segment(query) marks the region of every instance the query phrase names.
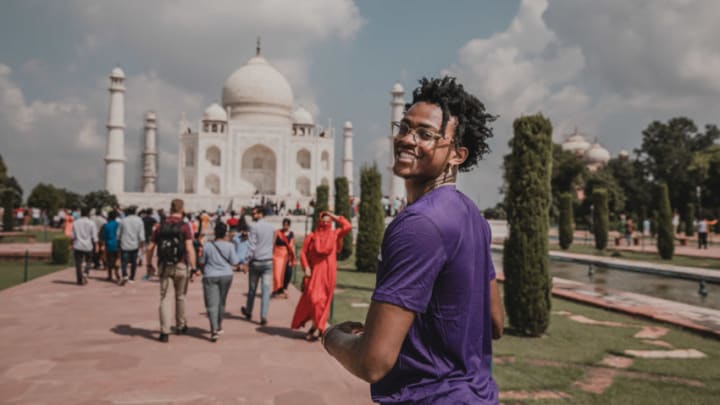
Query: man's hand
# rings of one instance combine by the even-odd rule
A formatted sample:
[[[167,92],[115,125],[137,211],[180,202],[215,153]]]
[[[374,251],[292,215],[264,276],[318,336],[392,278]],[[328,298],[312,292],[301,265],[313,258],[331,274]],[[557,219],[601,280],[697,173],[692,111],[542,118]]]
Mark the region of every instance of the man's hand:
[[[249,269],[249,267],[247,263],[244,263],[239,265],[240,269],[243,273],[248,273]]]
[[[190,282],[194,282],[195,278],[198,277],[202,277],[202,275],[200,271],[196,269],[192,271],[190,275]]]

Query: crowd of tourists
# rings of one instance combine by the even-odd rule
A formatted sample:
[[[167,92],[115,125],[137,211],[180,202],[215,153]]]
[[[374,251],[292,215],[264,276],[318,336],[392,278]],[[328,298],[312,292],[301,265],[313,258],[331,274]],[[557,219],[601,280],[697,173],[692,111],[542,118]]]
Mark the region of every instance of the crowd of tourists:
[[[260,287],[259,324],[267,326],[270,299],[288,299],[287,292],[295,266],[299,263],[304,274],[302,295],[292,321],[292,327],[297,329],[311,323],[306,337],[310,341],[317,340],[327,324],[335,284],[336,254],[342,243],[342,238],[352,229],[349,220],[326,211],[320,214],[317,229],[305,237],[301,250],[296,253],[296,239],[291,227],[291,218],[283,219],[281,228],[276,229],[265,220],[265,212],[275,213],[265,205],[257,205],[250,210],[252,224],[246,221],[244,211],[185,213],[183,200],[172,200],[169,213],[149,208],[139,211],[133,206],[105,211],[81,208],[76,219],[69,211],[61,224],[71,239],[77,283],[86,286],[91,269],[107,270],[106,280],[122,286],[135,282],[138,267],[145,268],[143,280],[159,279],[160,285],[160,341],[167,342],[172,331],[172,314],[174,309],[176,334],[185,334],[188,330],[185,315],[186,295],[189,283],[201,277],[205,305],[210,325],[210,340],[216,342],[223,332],[222,323],[229,292],[236,272],[246,273],[248,277],[247,298],[240,310],[245,319],[252,320],[255,298]]]

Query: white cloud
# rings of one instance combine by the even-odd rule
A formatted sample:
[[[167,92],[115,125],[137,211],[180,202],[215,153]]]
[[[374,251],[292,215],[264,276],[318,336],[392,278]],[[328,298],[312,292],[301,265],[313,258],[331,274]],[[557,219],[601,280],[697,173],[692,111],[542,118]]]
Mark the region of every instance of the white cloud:
[[[665,120],[678,115],[690,116],[700,124],[717,119],[713,109],[720,92],[720,49],[717,45],[720,27],[715,21],[720,12],[720,2],[709,0],[641,0],[630,2],[619,0],[596,1],[588,0],[523,0],[516,16],[507,29],[488,38],[473,39],[460,49],[457,63],[449,67],[446,72],[455,75],[484,102],[489,111],[502,116],[495,126],[494,152],[481,167],[481,173],[465,175],[460,184],[484,207],[500,197],[495,193],[486,193],[501,184],[500,158],[507,152],[507,141],[511,135],[511,121],[520,115],[541,112],[553,121],[555,141],[559,141],[576,126],[600,141],[614,153],[640,146],[642,129],[652,120]]]
[[[149,4],[138,2],[99,3],[86,0],[73,0],[63,5],[49,5],[66,18],[65,25],[73,27],[76,43],[65,50],[76,55],[61,66],[52,66],[39,59],[29,61],[19,69],[31,80],[53,80],[55,95],[29,101],[27,95],[38,90],[30,83],[11,78],[11,68],[0,63],[0,150],[25,187],[30,188],[39,181],[47,181],[79,191],[102,188],[108,99],[106,74],[87,78],[85,82],[56,86],[63,74],[97,70],[95,64],[106,64],[108,73],[116,62],[126,71],[126,189],[131,190],[139,186],[143,114],[150,109],[158,113],[160,161],[160,191],[175,191],[178,121],[184,111],[192,125],[209,103],[219,101],[223,80],[255,53],[255,36],[262,35],[264,55],[285,74],[295,90],[296,100],[317,115],[319,111],[309,78],[312,63],[309,50],[319,42],[351,39],[364,22],[352,0],[273,0],[260,2],[214,1],[207,4],[189,0],[160,0]],[[36,169],[41,160],[43,171]]]
[[[230,0],[219,0],[207,3],[190,0],[166,0],[153,2],[151,7],[141,2],[90,3],[86,0],[75,0],[73,6],[77,23],[87,32],[78,48],[78,56],[86,57],[113,49],[132,50],[132,60],[116,60],[128,71],[145,71],[147,67],[162,68],[160,74],[174,82],[188,81],[193,86],[214,87],[218,93],[222,85],[222,80],[254,54],[256,37],[261,35],[263,54],[287,77],[295,91],[296,98],[312,108],[317,109],[308,74],[311,66],[310,48],[319,42],[350,39],[356,34],[364,22],[352,0],[276,0],[245,2]]]
[[[73,99],[27,101],[21,88],[11,77],[12,69],[0,63],[0,128],[6,129],[5,134],[0,140],[0,149],[13,174],[17,176],[28,190],[36,183],[41,181],[83,192],[104,187],[103,160],[106,142],[105,136],[108,110],[107,78],[98,78],[95,87],[89,87]],[[142,145],[143,117],[146,111],[152,109],[158,111],[159,137],[159,146],[162,151],[160,162],[160,187],[167,191],[175,190],[175,181],[178,123],[183,112],[190,111],[194,114],[201,114],[205,101],[202,96],[172,85],[153,73],[128,76],[126,99],[126,186],[129,190],[139,186]],[[38,162],[43,162],[41,171]]]

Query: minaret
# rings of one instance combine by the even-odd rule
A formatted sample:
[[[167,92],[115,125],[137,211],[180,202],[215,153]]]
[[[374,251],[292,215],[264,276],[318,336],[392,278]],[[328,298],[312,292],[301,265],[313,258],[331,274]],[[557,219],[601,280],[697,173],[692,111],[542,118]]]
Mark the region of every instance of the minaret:
[[[394,144],[393,137],[395,135],[391,125],[389,157],[390,157],[389,166],[389,179],[390,179],[388,196],[391,202],[394,201],[395,197],[404,198],[406,193],[404,180],[393,173],[394,159]],[[405,106],[404,95],[404,90],[401,84],[396,82],[393,86],[391,92],[392,97],[391,106],[391,122],[398,122],[402,120]]]
[[[349,193],[351,196],[354,195],[353,186],[354,182],[353,177],[353,159],[352,136],[353,138],[352,129],[352,124],[350,121],[346,121],[343,128],[344,143],[343,166],[343,175],[346,179],[347,177]]]
[[[145,130],[143,158],[143,192],[148,193],[155,193],[158,174],[157,171],[157,158],[158,154],[157,149],[157,134],[156,113],[152,111],[148,111],[145,115]]]
[[[124,112],[124,94],[125,90],[124,83],[125,76],[123,71],[118,66],[112,70],[110,77],[110,94],[109,117],[107,127],[108,131],[106,155],[104,159],[106,166],[105,189],[112,194],[120,194],[124,192],[124,172],[126,160],[124,146],[124,131],[125,127]]]

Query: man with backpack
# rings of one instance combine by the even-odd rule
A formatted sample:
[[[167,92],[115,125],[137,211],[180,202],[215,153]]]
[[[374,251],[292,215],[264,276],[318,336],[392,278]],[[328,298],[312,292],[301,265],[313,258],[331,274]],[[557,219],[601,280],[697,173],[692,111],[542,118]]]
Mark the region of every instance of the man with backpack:
[[[158,249],[158,264],[160,280],[160,332],[159,341],[168,343],[171,327],[172,299],[168,294],[168,288],[172,283],[175,293],[175,304],[176,334],[184,334],[188,329],[185,317],[185,297],[188,283],[196,271],[196,257],[193,245],[193,234],[189,225],[183,221],[183,215],[184,202],[180,199],[173,199],[171,203],[170,214],[153,232],[146,253],[146,266],[149,273],[154,270],[151,263],[156,245]]]

